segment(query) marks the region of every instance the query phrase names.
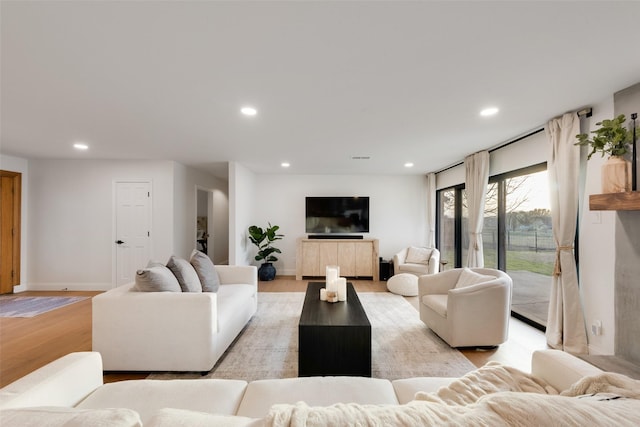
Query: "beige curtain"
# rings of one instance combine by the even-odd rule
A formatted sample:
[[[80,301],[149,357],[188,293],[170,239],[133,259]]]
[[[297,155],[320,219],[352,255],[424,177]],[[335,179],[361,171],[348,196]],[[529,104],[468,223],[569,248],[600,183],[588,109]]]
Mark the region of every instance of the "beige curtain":
[[[579,132],[579,119],[575,113],[569,113],[549,121],[545,129],[550,148],[548,166],[553,234],[556,245],[556,259],[553,274],[546,333],[547,342],[550,347],[573,353],[588,353],[587,339],[581,302],[573,247],[577,222],[578,202],[579,147],[575,146],[576,136]]]
[[[471,268],[476,267],[484,267],[482,234],[486,194],[489,175],[489,155],[488,151],[483,151],[471,155],[465,158],[465,184],[467,195],[469,230],[469,246],[467,262],[467,266]]]
[[[436,177],[435,173],[429,173],[427,176],[427,193],[426,198],[427,202],[426,209],[427,216],[426,220],[427,228],[427,247],[433,248],[435,247],[436,219]]]

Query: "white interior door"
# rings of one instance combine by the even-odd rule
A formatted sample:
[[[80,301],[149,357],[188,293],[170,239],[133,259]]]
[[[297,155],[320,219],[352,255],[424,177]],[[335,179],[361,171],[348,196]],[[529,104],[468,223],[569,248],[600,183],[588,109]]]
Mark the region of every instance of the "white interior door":
[[[136,270],[145,267],[149,260],[150,248],[150,228],[151,186],[149,182],[116,182],[115,197],[116,222],[115,226],[116,268],[116,285],[119,286],[134,281]]]

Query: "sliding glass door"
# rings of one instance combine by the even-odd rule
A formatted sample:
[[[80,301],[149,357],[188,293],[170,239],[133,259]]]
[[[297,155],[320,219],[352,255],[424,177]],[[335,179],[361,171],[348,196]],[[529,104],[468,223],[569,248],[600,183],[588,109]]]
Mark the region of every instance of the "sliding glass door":
[[[504,180],[506,213],[505,218],[505,271],[513,278],[512,312],[518,316],[546,327],[555,248],[552,235],[547,172],[545,170],[507,178]]]
[[[546,322],[554,257],[554,245],[552,236],[546,163],[491,177],[488,187],[484,213],[483,240],[484,262],[486,267],[505,271],[513,278],[512,314],[541,328],[546,327]],[[465,186],[458,186],[438,191],[438,226],[437,243],[442,255],[441,259],[447,262],[445,269],[465,266],[468,249],[468,219]]]

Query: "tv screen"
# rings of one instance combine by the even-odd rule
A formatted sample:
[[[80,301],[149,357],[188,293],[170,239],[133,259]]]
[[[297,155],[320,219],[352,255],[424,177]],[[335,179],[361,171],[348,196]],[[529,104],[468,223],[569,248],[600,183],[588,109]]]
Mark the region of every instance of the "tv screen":
[[[339,233],[356,233],[369,232],[369,197],[306,197],[306,233],[328,234]]]

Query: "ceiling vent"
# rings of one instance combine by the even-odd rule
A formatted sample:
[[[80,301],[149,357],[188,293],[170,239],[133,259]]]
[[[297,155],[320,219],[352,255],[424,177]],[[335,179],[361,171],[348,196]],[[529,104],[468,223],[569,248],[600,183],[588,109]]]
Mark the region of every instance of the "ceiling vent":
[[[352,156],[351,159],[354,160],[368,160],[372,157],[368,156]]]

